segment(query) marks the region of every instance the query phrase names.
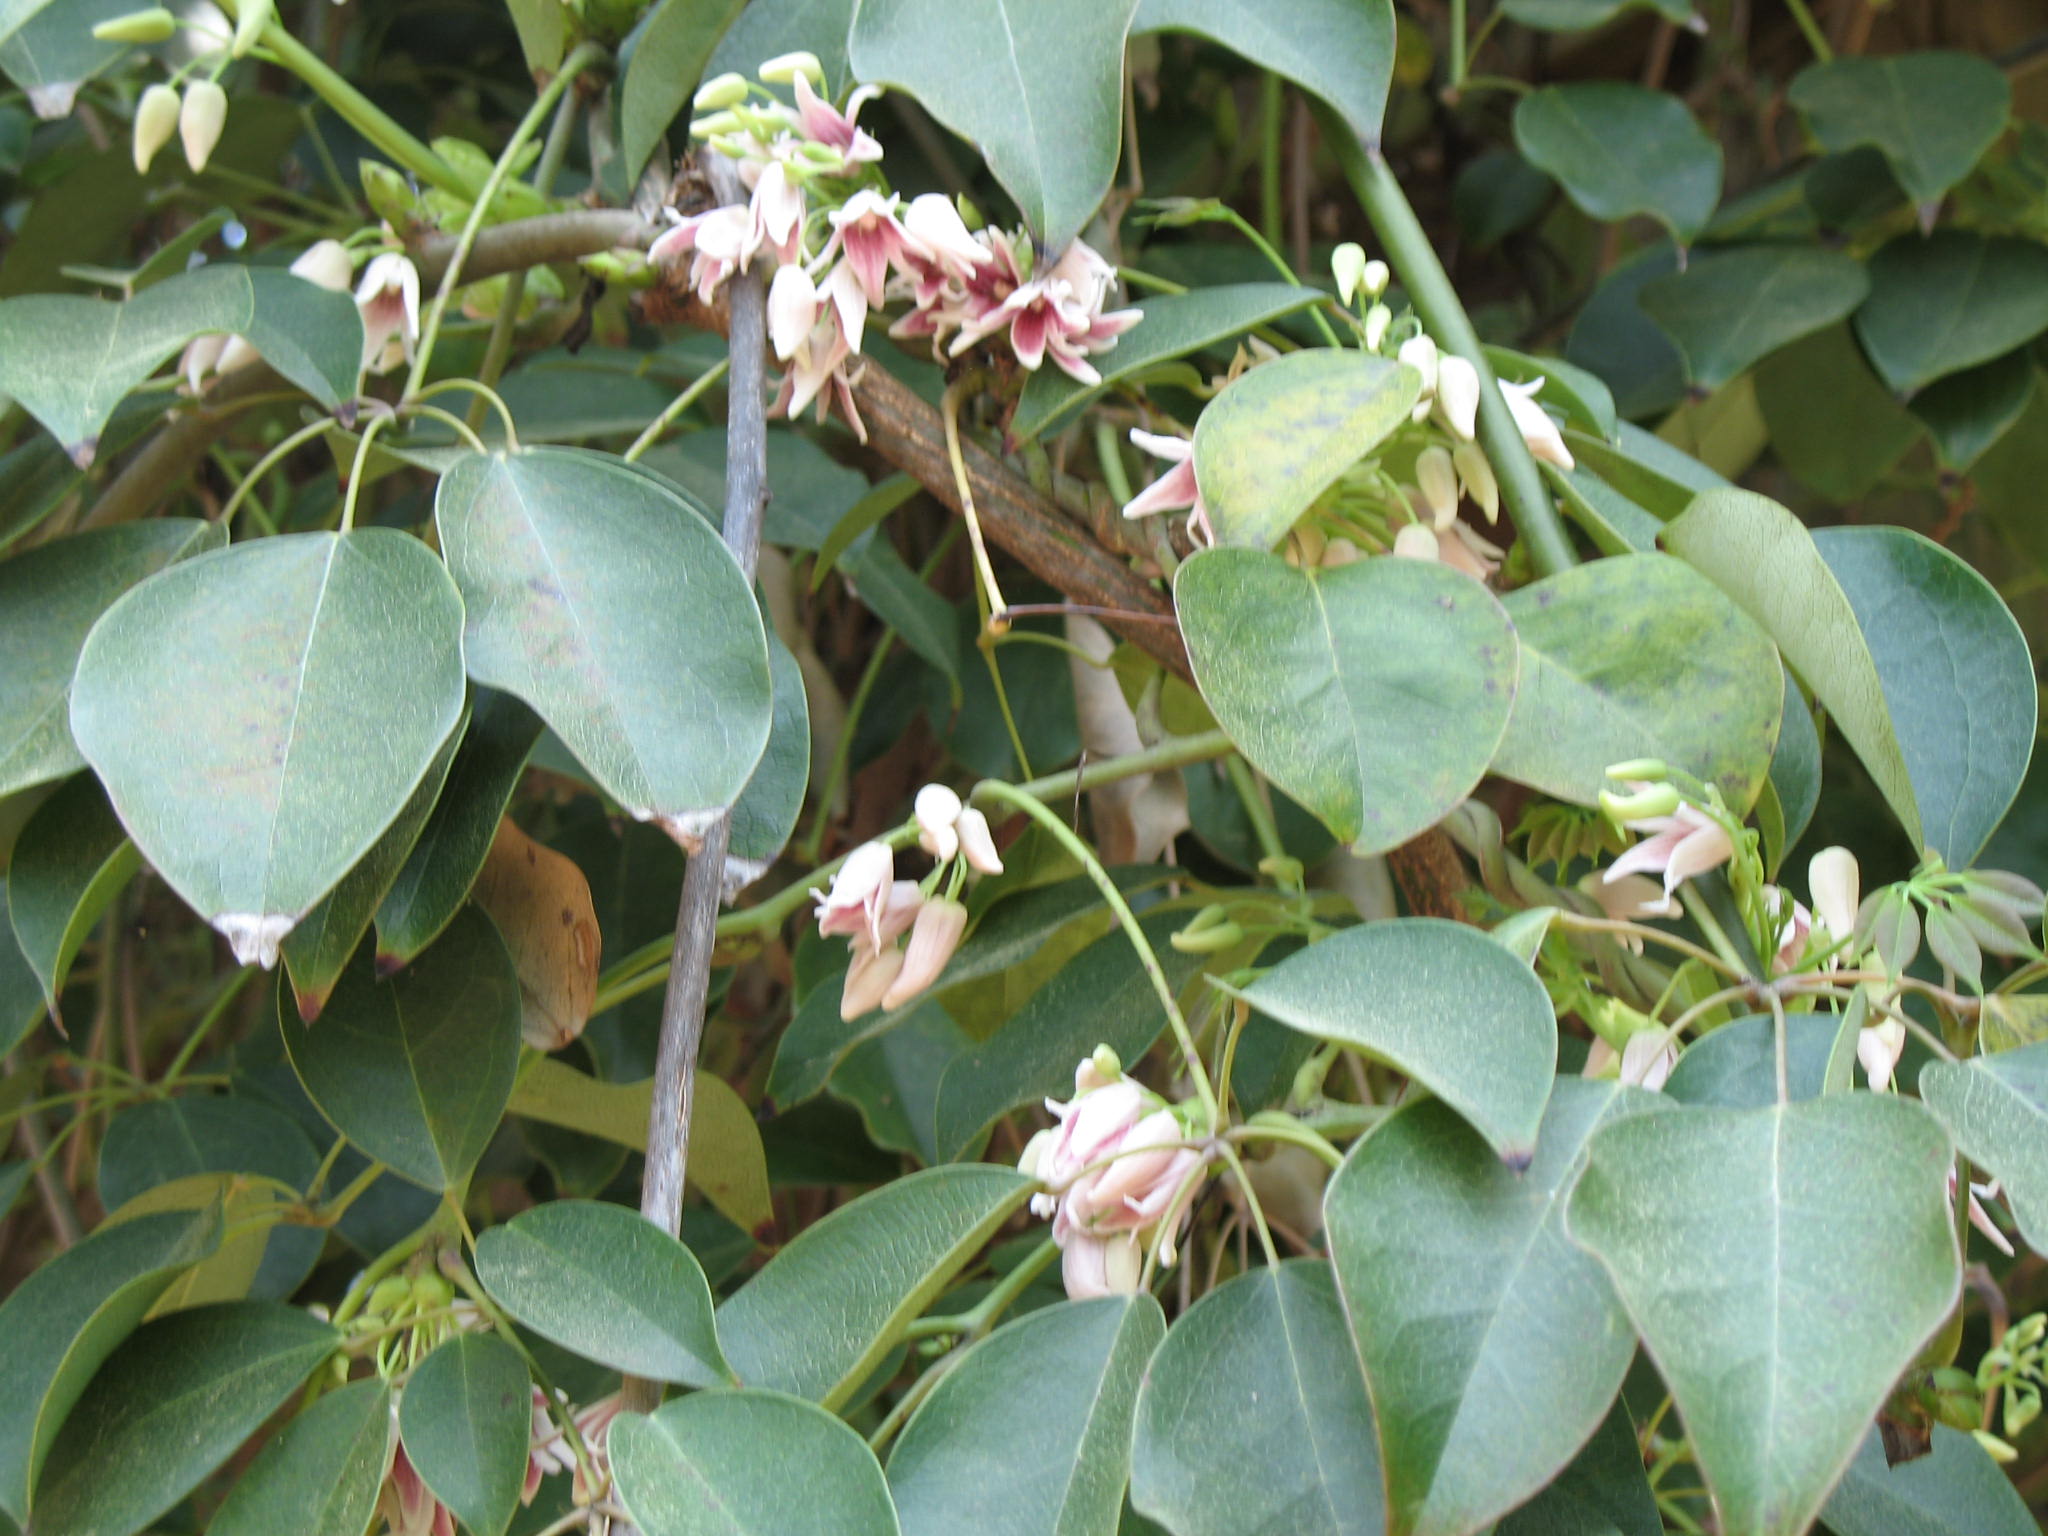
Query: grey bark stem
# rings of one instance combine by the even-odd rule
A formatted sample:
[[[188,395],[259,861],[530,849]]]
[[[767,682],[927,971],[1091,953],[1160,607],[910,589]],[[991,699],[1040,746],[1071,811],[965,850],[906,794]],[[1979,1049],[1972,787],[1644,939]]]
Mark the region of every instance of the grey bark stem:
[[[679,1235],[696,1065],[703,1030],[730,827],[729,809],[714,818],[687,864],[680,901],[660,1033],[641,1204],[642,1216],[672,1235]],[[730,280],[730,370],[723,537],[752,583],[766,498],[765,295],[758,268]],[[712,158],[709,168],[714,191],[723,203],[744,202],[747,196],[730,161]],[[659,1404],[661,1384],[630,1376],[625,1381],[625,1405],[643,1413]]]

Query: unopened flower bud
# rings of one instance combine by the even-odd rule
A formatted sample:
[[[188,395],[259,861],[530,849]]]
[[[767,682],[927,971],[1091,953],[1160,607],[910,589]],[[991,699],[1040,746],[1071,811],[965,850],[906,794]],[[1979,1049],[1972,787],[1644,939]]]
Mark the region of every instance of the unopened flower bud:
[[[177,23],[171,12],[161,7],[154,7],[121,15],[95,25],[92,29],[93,37],[101,41],[147,45],[166,41],[176,33]]]
[[[959,796],[949,788],[940,784],[927,784],[920,789],[914,801],[914,815],[919,827],[919,845],[941,863],[953,857],[960,850],[956,823],[963,809]]]
[[[1119,1054],[1107,1043],[1100,1043],[1089,1059],[1097,1075],[1106,1083],[1117,1081],[1122,1075],[1123,1069]]]
[[[359,179],[372,211],[395,230],[403,231],[413,222],[416,204],[412,187],[404,176],[390,165],[368,158],[358,160]]]
[[[841,1019],[849,1022],[875,1009],[894,984],[905,963],[905,953],[901,947],[892,944],[879,950],[857,949],[842,988]]]
[[[1435,404],[1437,412],[1447,426],[1462,440],[1469,441],[1475,438],[1480,385],[1477,369],[1467,359],[1453,355],[1441,355],[1438,362]]]
[[[1391,279],[1391,272],[1386,262],[1376,259],[1367,262],[1363,269],[1361,285],[1362,289],[1368,296],[1377,299],[1386,291]]]
[[[215,81],[195,80],[186,87],[178,120],[179,135],[188,164],[194,172],[203,171],[222,134],[228,109],[228,100],[225,92]]]
[[[981,873],[998,875],[1003,872],[1003,865],[995,847],[987,819],[980,810],[970,807],[961,812],[955,824],[961,852],[971,868]]]
[[[1533,457],[1564,469],[1574,468],[1575,461],[1554,420],[1535,400],[1534,396],[1541,388],[1542,380],[1538,379],[1524,385],[1502,383],[1502,392],[1511,414]]]
[[[1364,553],[1355,542],[1342,536],[1327,541],[1320,563],[1322,569],[1335,569],[1355,563],[1365,558]]]
[[[1670,777],[1670,768],[1662,758],[1644,757],[1610,764],[1603,771],[1605,777],[1619,781],[1659,781]]]
[[[689,132],[692,137],[702,141],[741,131],[744,125],[736,114],[728,110],[722,110],[706,116],[692,119],[689,125]]]
[[[254,48],[265,28],[274,16],[274,0],[238,0],[237,22],[230,54],[236,58],[243,58]]]
[[[1450,453],[1441,446],[1433,445],[1419,453],[1415,466],[1418,485],[1432,516],[1435,530],[1440,533],[1446,530],[1455,519],[1458,506],[1457,476]]]
[[[802,266],[793,263],[778,267],[771,282],[767,303],[768,329],[774,352],[778,358],[787,361],[804,345],[817,321],[820,304],[816,286]]]
[[[1669,784],[1648,785],[1625,796],[1602,789],[1599,796],[1600,807],[1611,820],[1620,824],[1670,815],[1678,809],[1681,799],[1677,790]]]
[[[1242,926],[1234,921],[1225,921],[1199,930],[1182,929],[1169,935],[1169,942],[1175,950],[1184,953],[1215,953],[1240,942],[1244,936]]]
[[[389,1276],[375,1284],[364,1310],[371,1315],[388,1315],[411,1299],[412,1292],[410,1283],[404,1276]]]
[[[711,112],[734,107],[745,101],[749,90],[748,82],[736,72],[727,72],[703,83],[692,97],[692,106],[700,111]]]
[[[311,246],[291,263],[290,271],[322,288],[337,292],[349,292],[353,286],[353,265],[347,249],[337,240],[323,239]]]
[[[1398,557],[1435,562],[1439,557],[1439,545],[1436,535],[1428,526],[1418,523],[1411,523],[1400,529],[1394,538],[1391,553]]]
[[[1366,258],[1362,247],[1354,242],[1344,242],[1335,248],[1331,256],[1331,268],[1340,299],[1347,306],[1351,304],[1362,283],[1366,266]]]
[[[1480,507],[1490,524],[1498,521],[1500,503],[1498,485],[1489,460],[1476,443],[1459,443],[1451,456],[1466,495]]]
[[[959,901],[933,897],[920,906],[908,940],[903,963],[881,1000],[883,1008],[894,1010],[925,992],[940,976],[961,942],[968,919],[967,909]]]
[[[1860,870],[1855,856],[1844,847],[1831,846],[1815,854],[1809,862],[1808,877],[1813,909],[1832,940],[1838,942],[1851,938],[1855,929],[1856,916],[1860,901]]]
[[[154,83],[144,91],[138,103],[133,125],[133,157],[137,173],[146,173],[155,155],[168,141],[177,128],[180,111],[180,97],[171,86]]]
[[[777,84],[792,84],[799,73],[820,86],[825,82],[825,70],[816,55],[808,51],[794,51],[776,56],[761,64],[758,73],[763,82]]]
[[[1392,320],[1392,311],[1384,303],[1375,303],[1368,312],[1364,321],[1364,340],[1367,351],[1377,351],[1385,337]]]
[[[1438,385],[1439,367],[1439,351],[1432,339],[1425,335],[1417,335],[1403,342],[1397,350],[1397,361],[1416,370],[1422,379],[1420,398],[1424,403],[1433,398]]]

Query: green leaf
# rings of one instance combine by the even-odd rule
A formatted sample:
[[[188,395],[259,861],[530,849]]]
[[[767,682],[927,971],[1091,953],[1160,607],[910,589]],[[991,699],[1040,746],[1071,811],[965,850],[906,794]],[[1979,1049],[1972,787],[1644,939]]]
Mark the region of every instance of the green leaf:
[[[1913,396],[1910,414],[1924,427],[1943,466],[1958,473],[1966,472],[2018,422],[2030,403],[2036,387],[2036,373],[2027,350],[2022,348],[1981,366],[1941,378]]]
[[[773,695],[773,716],[768,744],[732,811],[726,878],[728,898],[765,873],[786,846],[800,815],[809,783],[811,747],[809,712],[803,676],[798,661],[771,625],[766,631]]]
[[[975,1163],[928,1168],[868,1193],[807,1228],[717,1310],[718,1333],[728,1361],[746,1385],[791,1393],[833,1408],[844,1402],[900,1337],[902,1331],[1020,1205],[1035,1185],[1013,1169]],[[817,1305],[823,1294],[835,1298],[830,1308]]]
[[[90,775],[78,775],[41,803],[21,831],[7,872],[8,904],[14,939],[40,984],[52,1015],[79,949],[110,903],[136,874],[141,861],[98,784]]]
[[[639,820],[655,820],[680,839],[693,838],[742,792],[769,738],[773,687],[760,612],[732,554],[707,522],[674,490],[606,456],[563,449],[539,449],[515,456],[471,455],[457,462],[440,481],[435,510],[444,552],[467,607],[463,646],[471,677],[521,697],[538,712],[609,794]]]
[[[1395,66],[1396,28],[1393,5],[1386,0],[1305,0],[1280,8],[1248,7],[1229,0],[1142,0],[1130,29],[1133,35],[1159,31],[1195,32],[1235,52],[1252,63],[1294,82],[1332,107],[1359,142],[1366,149],[1378,148]]]
[[[1420,390],[1420,375],[1405,365],[1357,351],[1313,348],[1292,353],[1249,371],[1223,390],[1204,410],[1194,432],[1194,472],[1219,542],[1264,551],[1279,542],[1329,485],[1406,421]]]
[[[1959,1258],[1946,1190],[1953,1157],[1939,1126],[1917,1104],[1888,1095],[1844,1094],[1757,1110],[1692,1109],[1615,1121],[1596,1133],[1567,1217],[1571,1235],[1600,1258],[1675,1400],[1725,1530],[1792,1536],[1807,1529],[1853,1456],[1897,1378],[1946,1319],[1959,1293]],[[1712,1285],[1702,1285],[1701,1255],[1713,1255]]]
[[[1702,130],[1679,97],[1631,83],[1594,81],[1544,87],[1520,98],[1512,117],[1516,146],[1529,162],[1557,178],[1573,201],[1593,219],[1611,222],[1645,214],[1662,223],[1682,246],[1693,242],[1711,218],[1721,192],[1722,156],[1719,145]]]
[[[1664,1526],[1655,1495],[1645,1474],[1642,1450],[1625,1402],[1619,1399],[1587,1445],[1566,1469],[1532,1500],[1503,1519],[1495,1529],[1495,1536],[1663,1536]]]
[[[1677,249],[1666,239],[1646,247],[1621,261],[1597,284],[1581,308],[1565,345],[1565,355],[1573,362],[1598,374],[1612,389],[1620,416],[1641,418],[1664,413],[1684,399],[1686,382],[1683,356],[1665,334],[1639,307],[1638,294],[1647,283],[1677,270]]]
[[[1935,1424],[1930,1453],[1895,1466],[1888,1465],[1880,1433],[1873,1428],[1822,1512],[1823,1525],[1836,1536],[2033,1536],[2040,1528],[2010,1479],[1972,1436],[1943,1424]]]
[[[8,1391],[0,1396],[0,1508],[20,1523],[27,1519],[31,1490],[61,1426],[99,1367],[178,1276],[219,1248],[223,1222],[218,1206],[199,1211],[158,1213],[104,1227],[30,1272],[0,1307],[0,1335],[8,1340]]]
[[[426,948],[459,909],[481,868],[516,784],[542,728],[542,722],[522,701],[493,689],[478,689],[469,722],[434,807],[375,914],[378,967],[386,972],[402,967]]]
[[[1568,32],[1589,30],[1606,24],[1627,11],[1638,9],[1649,10],[1676,25],[1686,25],[1694,16],[1688,0],[1503,0],[1501,13],[1525,26],[1542,30]]]
[[[716,45],[742,8],[746,0],[656,0],[620,50],[624,74],[618,86],[619,138],[623,177],[630,183],[637,177],[674,119],[687,107]]]
[[[1371,1409],[1328,1262],[1297,1260],[1240,1275],[1208,1293],[1176,1321],[1151,1363],[1139,1397],[1131,1495],[1133,1506],[1180,1536],[1380,1536],[1387,1526]]]
[[[724,1215],[747,1231],[757,1232],[773,1219],[768,1174],[759,1126],[750,1107],[728,1083],[707,1071],[697,1073],[687,1152],[687,1177]],[[531,1059],[520,1073],[507,1108],[508,1112],[608,1140],[636,1151],[645,1151],[653,1082],[651,1078],[628,1084],[593,1079],[555,1058]]]
[[[1923,828],[1921,838],[1956,869],[1972,863],[2014,800],[2029,764],[2035,732],[2036,700],[2032,662],[2021,630],[1994,588],[1968,564],[1916,532],[1891,526],[1819,529],[1813,541],[1852,606],[1880,678]]]
[[[251,1435],[342,1342],[336,1330],[305,1311],[273,1302],[231,1302],[172,1314],[138,1329],[95,1375],[56,1441],[36,1494],[34,1529],[76,1536],[131,1536],[181,1500]]]
[[[469,721],[466,702],[456,727],[444,741],[403,810],[366,854],[294,927],[280,947],[303,1021],[311,1023],[318,1015],[400,871],[405,866],[441,794]]]
[[[1087,1536],[1115,1528],[1131,1471],[1133,1414],[1141,1379],[1167,1329],[1159,1305],[1148,1293],[1053,1305],[1010,1322],[960,1356],[906,1424],[888,1463],[889,1485],[905,1536],[947,1536],[968,1530],[987,1536]]]
[[[10,0],[0,12],[0,71],[26,92],[39,117],[68,116],[80,84],[129,52],[129,45],[102,41],[91,36],[91,27],[131,9],[120,0]]]
[[[937,1144],[949,1158],[963,1158],[993,1120],[1015,1107],[1070,1093],[1075,1064],[1105,1042],[1126,1062],[1140,1059],[1167,1023],[1161,1004],[1127,934],[1115,927],[1065,963],[992,1036],[951,1061],[938,1084],[935,1119]],[[1201,956],[1183,954],[1167,945],[1169,935],[1187,923],[1188,910],[1178,909],[1142,918],[1139,926],[1154,947],[1170,986],[1180,988],[1200,967]]]
[[[906,90],[940,122],[977,147],[995,178],[1011,194],[1042,250],[1061,253],[1097,209],[1115,174],[1121,130],[1123,44],[1138,0],[865,0],[856,7],[847,49],[856,76]]]
[[[401,1400],[399,1426],[406,1455],[430,1491],[476,1536],[501,1536],[517,1506],[527,1467],[533,1398],[527,1368],[518,1350],[494,1333],[465,1333],[444,1341],[410,1374]]]
[[[1902,234],[1877,250],[1869,259],[1869,297],[1854,317],[1857,334],[1876,372],[1898,395],[1909,396],[1940,377],[1998,358],[2048,328],[2048,251],[2032,240],[1944,228],[1928,236]]]
[[[1387,1530],[1395,1536],[1455,1536],[1481,1529],[1540,1490],[1580,1452],[1607,1414],[1634,1355],[1635,1339],[1604,1272],[1564,1231],[1565,1203],[1578,1177],[1587,1140],[1602,1124],[1663,1108],[1657,1096],[1621,1084],[1557,1078],[1530,1166],[1520,1174],[1504,1166],[1447,1103],[1427,1099],[1404,1106],[1357,1145],[1327,1189],[1324,1206],[1332,1255],[1375,1408],[1389,1511]]]
[[[10,1052],[33,1030],[43,1017],[45,1006],[41,984],[14,936],[5,882],[0,880],[0,1056]]]
[[[1597,475],[1620,494],[1661,522],[1676,518],[1699,492],[1728,488],[1732,483],[1688,454],[1625,419],[1618,423],[1618,440],[1611,445],[1567,425],[1563,433],[1582,470]]]
[[[316,1028],[303,1027],[286,1007],[287,987],[278,988],[279,1025],[298,1078],[323,1115],[361,1151],[424,1188],[459,1191],[496,1130],[509,1098],[519,1058],[521,1005],[516,975],[503,941],[482,911],[466,907],[432,948],[399,975],[383,981],[373,975],[368,953],[360,952],[343,976]]]
[[[1770,1015],[1753,1015],[1723,1024],[1686,1047],[1664,1086],[1665,1096],[1680,1103],[1731,1108],[1764,1108],[1776,1103],[1775,1022]],[[1837,1028],[1835,1017],[1826,1014],[1794,1013],[1787,1017],[1788,1092],[1795,1102],[1821,1095]]]
[[[1500,604],[1477,582],[1429,561],[1373,560],[1325,571],[1304,571],[1261,551],[1215,548],[1183,562],[1175,578],[1176,605],[1201,693],[1234,743],[1258,768],[1362,855],[1387,851],[1434,824],[1471,792],[1498,749],[1512,709],[1518,666],[1515,635]]]
[[[566,53],[569,15],[567,9],[555,0],[507,0],[507,7],[520,40],[523,56],[529,71],[540,75],[551,74],[558,68]]]
[[[82,468],[92,462],[102,430],[122,398],[199,334],[230,333],[245,337],[274,369],[330,410],[352,395],[360,366],[363,333],[352,295],[330,291],[284,270],[214,263],[163,281],[122,302],[38,293],[0,302],[0,393],[12,397],[48,429]]]
[[[1686,360],[1688,378],[1696,390],[1710,392],[1730,382],[1776,350],[1847,317],[1863,303],[1873,284],[1860,262],[1844,253],[1816,246],[1760,245],[1701,253],[1683,271],[1645,283],[1637,298],[1642,309],[1679,347]]]
[[[1757,404],[1769,430],[1772,447],[1786,468],[1804,484],[1836,504],[1857,501],[1872,492],[1921,436],[1914,419],[1879,382],[1845,324],[1815,332],[1772,353],[1758,364],[1754,376]]]
[[[391,1408],[389,1390],[381,1380],[372,1377],[336,1388],[296,1416],[249,1466],[207,1527],[210,1536],[361,1536],[369,1524],[390,1452]]]
[[[1842,57],[1807,67],[1793,79],[1788,96],[1824,149],[1838,153],[1866,144],[1878,148],[1914,204],[1931,204],[1964,178],[2005,129],[2012,95],[2003,72],[1991,60],[1959,52],[1921,51],[1880,58]]]
[[[442,564],[418,540],[391,529],[264,538],[170,566],[118,600],[95,626],[82,651],[71,704],[71,727],[81,750],[109,789],[117,813],[145,856],[185,901],[228,937],[242,963],[272,963],[282,937],[371,847],[404,807],[458,720],[463,700],[460,599]]]
[[[1529,1166],[1555,1069],[1557,1032],[1549,997],[1529,967],[1479,929],[1439,919],[1407,918],[1366,924],[1339,932],[1284,961],[1236,995],[1293,1029],[1363,1051],[1413,1078],[1466,1119],[1503,1161],[1518,1169]]]
[[[609,1447],[622,1501],[645,1536],[897,1536],[899,1528],[882,1470],[862,1438],[838,1419],[810,1404],[774,1393],[749,1391],[695,1394],[669,1402],[651,1416],[621,1415],[610,1431]]]
[[[0,652],[9,658],[0,680],[0,795],[63,777],[84,765],[69,728],[69,697],[80,648],[94,623],[121,593],[172,562],[226,542],[222,526],[188,519],[161,519],[92,530],[44,544],[0,565]]]
[[[763,62],[790,52],[808,51],[818,58],[825,73],[826,89],[837,100],[853,82],[845,51],[856,0],[750,0],[722,37],[704,73],[712,77],[731,71],[751,76]]]
[[[1962,1061],[1929,1063],[1918,1078],[1921,1099],[1946,1127],[1964,1155],[2001,1182],[2023,1239],[2038,1252],[2048,1253],[2048,1043],[2038,1043]]]
[[[1070,422],[1080,409],[1120,382],[1160,363],[1211,348],[1254,328],[1323,301],[1326,296],[1320,289],[1279,283],[1247,283],[1197,289],[1183,294],[1147,295],[1133,305],[1144,314],[1141,323],[1119,339],[1115,348],[1095,360],[1103,383],[1086,387],[1056,369],[1041,368],[1029,376],[1009,429],[1012,438],[1022,442]],[[1164,0],[1151,0],[1150,9],[1160,9]]]
[[[1866,766],[1916,848],[1925,841],[1914,787],[1876,663],[1848,597],[1810,533],[1789,511],[1767,498],[1733,489],[1702,494],[1666,529],[1665,545],[1720,586],[1773,636],[1785,660],[1813,692]]]
[[[1521,673],[1510,723],[1490,771],[1582,805],[1597,805],[1607,765],[1639,757],[1657,757],[1720,787],[1733,808],[1746,813],[1765,781],[1779,729],[1783,690],[1776,648],[1753,620],[1707,579],[1681,561],[1655,553],[1595,561],[1519,589],[1503,600],[1520,642]]]
[[[709,1286],[695,1256],[681,1243],[626,1207],[586,1201],[553,1201],[482,1233],[476,1245],[476,1273],[495,1299],[521,1322],[573,1352],[626,1373],[696,1387],[730,1384],[732,1377],[719,1350]]]

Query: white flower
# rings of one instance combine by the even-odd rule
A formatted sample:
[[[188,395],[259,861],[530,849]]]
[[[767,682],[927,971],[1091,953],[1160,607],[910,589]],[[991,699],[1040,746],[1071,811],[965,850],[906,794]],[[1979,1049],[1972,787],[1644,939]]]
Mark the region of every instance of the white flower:
[[[915,797],[913,811],[920,830],[919,839],[921,848],[941,862],[951,858],[959,851],[960,842],[956,826],[963,809],[959,796],[948,787],[937,783],[924,785]]]
[[[778,268],[771,283],[767,301],[768,330],[775,355],[786,362],[808,338],[818,318],[819,296],[815,285],[802,266],[785,265]]]
[[[1418,486],[1431,515],[1434,528],[1439,534],[1445,531],[1456,518],[1459,502],[1458,478],[1451,454],[1441,446],[1431,445],[1419,453],[1415,466]]]
[[[816,913],[821,935],[856,934],[866,929],[875,948],[881,945],[881,920],[890,900],[894,866],[894,851],[885,843],[870,840],[849,853],[834,876],[829,891],[812,890],[810,894],[817,899]]]
[[[312,245],[291,263],[290,272],[332,292],[348,292],[353,281],[353,265],[347,249],[337,240],[323,239]]]
[[[1003,865],[995,846],[988,820],[980,810],[970,807],[961,812],[955,824],[961,851],[971,868],[980,873],[998,875],[1003,872]]]
[[[1543,381],[1540,377],[1522,385],[1502,381],[1500,388],[1516,424],[1533,456],[1563,469],[1573,469],[1575,461],[1563,439],[1556,423],[1532,398],[1542,387]]]
[[[1846,941],[1854,934],[1860,899],[1860,870],[1855,856],[1844,847],[1831,846],[1815,854],[1808,863],[1809,888],[1815,913],[1834,944]]]
[[[420,287],[419,273],[409,257],[395,251],[378,254],[366,267],[355,294],[365,333],[361,367],[368,372],[383,373],[398,365],[399,359],[411,360],[419,329]]]
[[[1437,364],[1437,380],[1434,398],[1435,409],[1447,427],[1460,439],[1470,442],[1475,437],[1480,386],[1477,370],[1470,362],[1454,354],[1440,354]]]

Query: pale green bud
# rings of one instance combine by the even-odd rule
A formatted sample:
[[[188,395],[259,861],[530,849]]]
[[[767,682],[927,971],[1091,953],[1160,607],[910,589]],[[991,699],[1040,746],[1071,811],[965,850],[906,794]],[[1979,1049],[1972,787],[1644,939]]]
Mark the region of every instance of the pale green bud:
[[[226,92],[216,82],[195,80],[187,86],[180,109],[178,129],[187,162],[194,172],[203,171],[222,134],[228,109]]]
[[[1346,242],[1337,246],[1331,254],[1331,268],[1341,301],[1347,306],[1351,304],[1362,283],[1366,265],[1366,258],[1362,247],[1354,242]]]
[[[1364,323],[1364,338],[1367,351],[1377,351],[1385,337],[1393,317],[1390,309],[1384,303],[1375,303],[1367,313]]]
[[[688,127],[692,138],[707,139],[720,135],[742,131],[743,125],[739,117],[730,110],[721,110],[704,117],[693,119]]]
[[[702,84],[692,98],[693,106],[701,111],[713,111],[735,106],[746,100],[749,88],[747,81],[737,73],[727,72]]]
[[[92,27],[93,37],[102,41],[148,45],[168,40],[177,30],[176,18],[165,8],[155,7],[121,15]]]
[[[1116,1082],[1122,1075],[1123,1069],[1118,1053],[1107,1044],[1103,1043],[1098,1045],[1091,1058],[1096,1071],[1106,1082]]]
[[[1680,803],[1680,797],[1675,787],[1665,784],[1653,786],[1629,795],[1618,795],[1606,790],[1601,791],[1599,798],[1602,810],[1611,820],[1619,824],[1674,814]]]
[[[169,140],[177,128],[180,112],[180,99],[176,90],[166,84],[153,84],[144,91],[139,101],[133,124],[133,156],[137,173],[146,173],[155,155]]]
[[[1665,760],[1651,757],[1645,757],[1619,762],[1608,766],[1604,771],[1606,778],[1624,781],[1654,781],[1666,779],[1671,772]]]
[[[825,73],[821,63],[813,53],[806,51],[795,51],[776,56],[764,62],[758,71],[761,81],[778,84],[793,84],[797,75],[802,74],[819,86],[825,82]]]
[[[1364,292],[1371,297],[1377,299],[1385,292],[1391,280],[1390,267],[1383,261],[1375,259],[1366,263],[1363,270],[1361,286]]]
[[[234,58],[243,58],[254,48],[266,26],[273,19],[275,10],[274,0],[238,0],[237,22],[230,52]]]
[[[360,179],[368,204],[378,217],[399,231],[413,223],[416,209],[414,191],[404,175],[391,166],[365,157],[358,162]]]

